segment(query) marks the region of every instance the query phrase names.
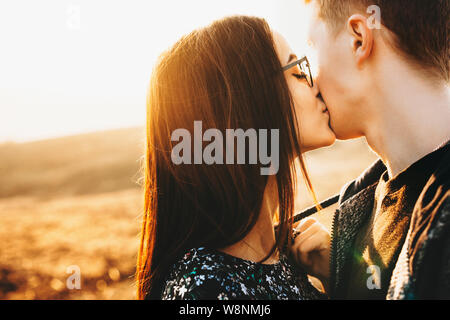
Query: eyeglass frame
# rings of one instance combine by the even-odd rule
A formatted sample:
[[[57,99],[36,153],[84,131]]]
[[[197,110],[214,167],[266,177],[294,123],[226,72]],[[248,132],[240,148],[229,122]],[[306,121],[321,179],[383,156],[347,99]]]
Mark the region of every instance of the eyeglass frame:
[[[283,71],[286,71],[297,65],[299,65],[300,69],[303,71],[302,67],[302,63],[306,61],[306,65],[308,69],[310,83],[308,80],[308,85],[309,83],[310,87],[314,87],[314,83],[312,73],[310,68],[310,64],[308,58],[305,56],[302,57],[302,58],[287,65],[282,68]]]

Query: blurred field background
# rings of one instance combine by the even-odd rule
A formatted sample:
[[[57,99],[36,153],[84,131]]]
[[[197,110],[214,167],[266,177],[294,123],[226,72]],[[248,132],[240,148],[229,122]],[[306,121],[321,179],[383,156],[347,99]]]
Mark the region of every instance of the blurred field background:
[[[26,143],[10,143],[0,144],[0,299],[135,299],[135,290],[133,282],[143,199],[139,183],[140,175],[140,165],[144,149],[144,129],[140,127],[87,134]],[[319,199],[323,199],[337,192],[343,184],[359,175],[377,157],[368,149],[364,138],[345,142],[337,142],[334,146],[306,154],[308,168]],[[66,288],[67,266],[78,265],[81,271],[81,289],[70,290]],[[305,189],[300,187],[296,205],[298,210],[313,204]],[[329,228],[330,219],[334,210],[330,208],[316,216]]]

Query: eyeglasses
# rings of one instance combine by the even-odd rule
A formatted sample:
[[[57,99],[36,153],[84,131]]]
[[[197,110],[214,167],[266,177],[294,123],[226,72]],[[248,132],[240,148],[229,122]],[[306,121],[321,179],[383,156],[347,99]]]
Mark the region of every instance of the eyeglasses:
[[[305,56],[300,59],[294,62],[293,62],[282,68],[283,71],[286,71],[298,65],[300,69],[300,70],[304,75],[310,87],[313,87],[314,85],[313,79],[311,71],[309,62],[306,56]]]

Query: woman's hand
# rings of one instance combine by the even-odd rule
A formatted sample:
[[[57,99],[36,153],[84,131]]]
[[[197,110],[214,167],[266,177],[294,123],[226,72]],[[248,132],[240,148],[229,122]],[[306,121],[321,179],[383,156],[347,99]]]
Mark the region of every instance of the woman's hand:
[[[330,271],[330,234],[324,226],[315,219],[311,218],[307,218],[299,222],[295,225],[295,230],[299,232],[295,239],[291,249],[292,254],[297,263],[302,265],[309,274],[321,280],[325,288],[327,290]]]

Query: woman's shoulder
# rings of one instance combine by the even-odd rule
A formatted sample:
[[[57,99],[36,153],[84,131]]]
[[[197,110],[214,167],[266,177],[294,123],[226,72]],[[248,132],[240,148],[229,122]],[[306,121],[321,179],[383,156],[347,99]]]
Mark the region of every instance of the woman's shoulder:
[[[173,265],[165,282],[162,292],[161,299],[166,300],[195,300],[218,299],[220,300],[232,298],[230,294],[237,290],[239,284],[233,280],[233,269],[236,267],[228,260],[226,255],[219,254],[220,252],[202,247],[191,249],[179,260]]]

